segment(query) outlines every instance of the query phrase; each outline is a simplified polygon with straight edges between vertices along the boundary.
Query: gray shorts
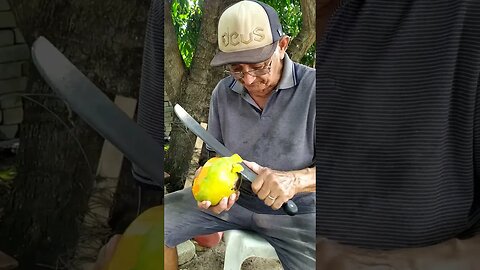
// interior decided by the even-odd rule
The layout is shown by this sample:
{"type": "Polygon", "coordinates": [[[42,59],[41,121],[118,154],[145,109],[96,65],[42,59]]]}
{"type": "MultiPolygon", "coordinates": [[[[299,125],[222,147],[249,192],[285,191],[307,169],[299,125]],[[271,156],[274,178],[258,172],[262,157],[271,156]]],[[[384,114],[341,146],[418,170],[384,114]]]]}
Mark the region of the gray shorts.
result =
{"type": "Polygon", "coordinates": [[[211,233],[235,229],[254,231],[272,245],[275,249],[284,269],[306,270],[315,269],[315,213],[301,214],[292,217],[287,215],[279,215],[257,214],[237,204],[236,204],[228,211],[218,215],[199,209],[194,199],[190,188],[165,195],[165,245],[169,247],[173,247],[198,235],[211,234],[211,233]]]}

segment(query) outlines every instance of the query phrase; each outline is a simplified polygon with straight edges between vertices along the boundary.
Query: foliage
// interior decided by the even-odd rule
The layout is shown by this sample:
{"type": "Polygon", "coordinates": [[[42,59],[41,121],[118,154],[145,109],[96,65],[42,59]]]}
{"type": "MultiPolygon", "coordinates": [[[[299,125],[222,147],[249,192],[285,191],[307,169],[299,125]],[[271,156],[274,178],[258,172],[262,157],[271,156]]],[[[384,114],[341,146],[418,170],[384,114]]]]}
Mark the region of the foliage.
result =
{"type": "Polygon", "coordinates": [[[172,11],[172,20],[177,34],[177,38],[181,54],[187,67],[190,66],[195,50],[198,38],[198,34],[200,29],[202,12],[201,9],[202,0],[173,0],[171,9],[172,11]]]}
{"type": "Polygon", "coordinates": [[[3,181],[3,183],[7,184],[15,178],[17,174],[17,171],[15,166],[9,166],[11,167],[4,168],[0,170],[0,185],[3,181]]]}
{"type": "MultiPolygon", "coordinates": [[[[298,35],[302,27],[302,16],[300,0],[261,0],[276,10],[279,15],[282,26],[285,33],[292,38],[298,35]]],[[[315,42],[309,49],[302,59],[301,59],[300,63],[313,67],[315,62],[315,42]]]]}
{"type": "MultiPolygon", "coordinates": [[[[203,1],[201,0],[172,0],[172,18],[175,29],[177,33],[177,38],[181,54],[187,67],[190,66],[193,56],[194,55],[201,23],[201,19],[202,13],[201,8],[203,1]]],[[[293,38],[300,32],[302,25],[302,15],[300,3],[300,0],[262,0],[266,3],[274,8],[278,13],[285,33],[293,38]]],[[[315,62],[315,44],[313,44],[300,62],[303,64],[313,67],[315,62]]]]}

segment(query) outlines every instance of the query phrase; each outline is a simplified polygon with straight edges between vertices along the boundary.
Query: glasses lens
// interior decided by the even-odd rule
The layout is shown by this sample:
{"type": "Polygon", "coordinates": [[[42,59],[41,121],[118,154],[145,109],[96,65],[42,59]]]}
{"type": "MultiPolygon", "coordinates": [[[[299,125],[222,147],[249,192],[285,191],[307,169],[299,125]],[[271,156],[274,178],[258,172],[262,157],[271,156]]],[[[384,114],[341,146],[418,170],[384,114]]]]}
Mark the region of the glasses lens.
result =
{"type": "Polygon", "coordinates": [[[268,68],[265,68],[261,69],[253,70],[249,71],[249,74],[253,76],[261,76],[266,74],[270,71],[269,70],[268,68]]]}
{"type": "Polygon", "coordinates": [[[269,73],[270,71],[272,60],[270,60],[269,64],[264,68],[250,70],[245,72],[239,71],[232,71],[232,67],[231,66],[227,66],[225,71],[237,79],[242,79],[247,72],[250,76],[251,76],[255,77],[265,75],[269,73]]]}
{"type": "Polygon", "coordinates": [[[243,78],[243,73],[241,72],[230,72],[230,73],[234,78],[239,79],[243,78]]]}

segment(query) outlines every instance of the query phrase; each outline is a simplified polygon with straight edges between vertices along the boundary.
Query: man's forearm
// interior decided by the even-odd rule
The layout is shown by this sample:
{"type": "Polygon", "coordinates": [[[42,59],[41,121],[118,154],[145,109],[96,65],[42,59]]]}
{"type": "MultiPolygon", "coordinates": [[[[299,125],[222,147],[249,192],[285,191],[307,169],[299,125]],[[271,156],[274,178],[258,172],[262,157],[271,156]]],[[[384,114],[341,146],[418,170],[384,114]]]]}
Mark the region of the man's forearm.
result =
{"type": "Polygon", "coordinates": [[[299,170],[293,171],[290,172],[294,175],[294,183],[296,192],[294,193],[307,192],[315,192],[316,188],[316,167],[312,167],[314,168],[307,168],[299,170]]]}
{"type": "Polygon", "coordinates": [[[433,246],[417,248],[410,248],[387,251],[380,251],[361,249],[340,245],[331,241],[324,239],[317,240],[317,269],[342,270],[390,269],[393,270],[460,270],[480,269],[480,258],[479,254],[480,246],[480,236],[479,235],[465,240],[453,239],[433,246]]]}

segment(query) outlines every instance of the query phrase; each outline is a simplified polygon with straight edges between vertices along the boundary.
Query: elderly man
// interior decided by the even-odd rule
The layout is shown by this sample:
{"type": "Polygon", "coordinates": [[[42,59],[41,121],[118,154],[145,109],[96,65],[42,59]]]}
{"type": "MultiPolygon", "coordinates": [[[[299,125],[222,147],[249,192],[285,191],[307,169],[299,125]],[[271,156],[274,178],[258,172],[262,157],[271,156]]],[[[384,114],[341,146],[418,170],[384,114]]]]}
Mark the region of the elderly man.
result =
{"type": "Polygon", "coordinates": [[[254,231],[269,242],[275,249],[284,269],[315,269],[315,177],[314,156],[315,122],[315,73],[314,69],[292,62],[286,53],[290,38],[284,34],[276,11],[265,3],[254,1],[241,1],[227,8],[220,17],[218,27],[218,39],[219,51],[210,63],[215,66],[225,65],[230,75],[219,82],[212,93],[208,124],[208,131],[228,148],[250,162],[245,163],[259,175],[250,187],[242,187],[242,192],[223,199],[215,206],[207,201],[197,203],[193,198],[191,189],[187,189],[169,194],[165,198],[165,269],[177,269],[177,260],[175,246],[195,236],[233,229],[241,229],[254,231]],[[279,209],[290,198],[300,208],[297,215],[289,216],[279,209]]]}

